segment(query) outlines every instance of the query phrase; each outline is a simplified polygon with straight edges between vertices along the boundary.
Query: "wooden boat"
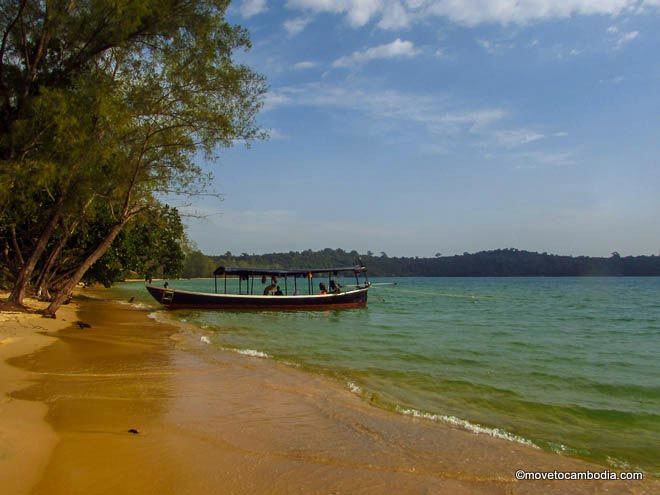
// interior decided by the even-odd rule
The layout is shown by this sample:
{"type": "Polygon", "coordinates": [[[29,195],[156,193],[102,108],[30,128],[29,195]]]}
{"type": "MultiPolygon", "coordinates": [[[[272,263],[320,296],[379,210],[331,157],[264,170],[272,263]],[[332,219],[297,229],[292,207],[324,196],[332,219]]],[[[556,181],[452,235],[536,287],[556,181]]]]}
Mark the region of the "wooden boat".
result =
{"type": "Polygon", "coordinates": [[[145,286],[153,297],[167,308],[176,309],[192,308],[222,310],[320,310],[357,308],[366,307],[368,290],[370,286],[365,267],[357,265],[350,267],[315,269],[254,269],[219,267],[214,272],[214,292],[197,292],[152,285],[145,286]],[[355,278],[356,285],[349,288],[338,285],[334,278],[350,272],[355,278]],[[227,293],[227,277],[238,279],[238,293],[227,293]],[[220,281],[223,291],[218,293],[218,277],[222,277],[220,281]],[[276,287],[281,288],[278,296],[271,293],[276,287]],[[257,286],[255,293],[255,276],[262,283],[257,286]],[[306,294],[300,294],[299,289],[305,289],[306,294]],[[265,289],[260,289],[259,285],[263,285],[265,289]],[[329,291],[324,293],[323,288],[329,291]]]}

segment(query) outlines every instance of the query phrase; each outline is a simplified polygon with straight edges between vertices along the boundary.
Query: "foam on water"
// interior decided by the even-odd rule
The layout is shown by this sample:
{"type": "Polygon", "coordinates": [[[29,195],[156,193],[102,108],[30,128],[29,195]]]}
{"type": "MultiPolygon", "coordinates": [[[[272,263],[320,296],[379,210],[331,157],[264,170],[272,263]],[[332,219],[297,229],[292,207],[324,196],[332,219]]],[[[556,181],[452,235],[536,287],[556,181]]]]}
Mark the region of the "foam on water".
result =
{"type": "Polygon", "coordinates": [[[358,385],[351,381],[348,381],[347,384],[348,389],[353,393],[360,395],[362,394],[362,389],[358,385]]]}
{"type": "Polygon", "coordinates": [[[256,350],[250,349],[241,349],[227,348],[223,347],[222,350],[234,352],[243,355],[251,357],[263,358],[268,359],[272,357],[268,354],[264,352],[256,350]]]}
{"type": "Polygon", "coordinates": [[[398,405],[395,410],[401,414],[437,422],[441,422],[456,426],[471,432],[478,434],[484,434],[492,437],[514,442],[518,443],[538,449],[539,447],[529,440],[519,436],[497,428],[490,428],[477,424],[470,423],[469,421],[452,416],[442,415],[429,413],[410,408],[402,408],[398,405]]]}
{"type": "Polygon", "coordinates": [[[295,362],[284,360],[279,362],[287,366],[291,366],[296,368],[300,368],[301,366],[301,364],[295,362]]]}
{"type": "Polygon", "coordinates": [[[206,336],[201,336],[200,341],[205,344],[209,344],[211,343],[210,339],[206,336]]]}
{"type": "Polygon", "coordinates": [[[153,308],[153,306],[142,302],[132,302],[120,300],[116,301],[116,302],[123,305],[127,305],[133,308],[138,309],[144,310],[145,309],[149,309],[153,308]]]}

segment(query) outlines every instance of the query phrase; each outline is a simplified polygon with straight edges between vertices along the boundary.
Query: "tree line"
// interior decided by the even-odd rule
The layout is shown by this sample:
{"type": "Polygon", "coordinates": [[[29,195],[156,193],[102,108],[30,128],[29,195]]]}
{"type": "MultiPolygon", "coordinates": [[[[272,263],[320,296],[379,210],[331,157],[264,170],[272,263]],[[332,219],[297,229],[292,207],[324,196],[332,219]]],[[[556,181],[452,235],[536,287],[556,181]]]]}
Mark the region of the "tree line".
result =
{"type": "Polygon", "coordinates": [[[183,267],[185,236],[178,210],[167,205],[166,198],[209,194],[210,176],[197,163],[196,156],[215,157],[221,148],[264,137],[255,120],[266,90],[264,78],[234,59],[237,51],[251,48],[247,31],[225,21],[229,0],[101,0],[57,1],[19,0],[1,2],[0,20],[0,286],[11,289],[10,302],[20,305],[29,293],[51,302],[45,314],[52,316],[82,280],[110,283],[129,269],[150,276],[176,276],[183,267]]]}
{"type": "Polygon", "coordinates": [[[616,251],[609,257],[564,256],[513,249],[502,249],[448,256],[437,255],[431,258],[409,257],[390,257],[384,252],[379,255],[369,252],[360,255],[356,250],[328,249],[318,251],[306,250],[301,252],[273,253],[258,255],[243,253],[237,256],[229,252],[218,256],[207,256],[197,250],[190,252],[184,263],[182,276],[187,278],[200,277],[209,277],[217,266],[291,268],[322,268],[352,266],[358,259],[367,267],[371,276],[424,276],[461,277],[484,276],[502,277],[513,276],[660,276],[660,255],[621,257],[616,251]]]}

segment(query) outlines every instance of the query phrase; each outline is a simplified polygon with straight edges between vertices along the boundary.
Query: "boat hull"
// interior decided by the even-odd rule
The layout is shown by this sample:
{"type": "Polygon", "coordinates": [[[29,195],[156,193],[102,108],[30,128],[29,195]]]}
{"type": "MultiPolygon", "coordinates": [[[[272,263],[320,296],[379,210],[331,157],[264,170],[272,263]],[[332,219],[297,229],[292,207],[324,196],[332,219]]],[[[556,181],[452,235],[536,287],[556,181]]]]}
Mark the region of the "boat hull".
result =
{"type": "Polygon", "coordinates": [[[225,310],[272,310],[276,311],[289,310],[322,310],[362,308],[367,306],[367,295],[368,287],[336,294],[299,296],[262,296],[204,293],[179,290],[147,285],[147,289],[154,299],[169,309],[202,309],[225,310]]]}

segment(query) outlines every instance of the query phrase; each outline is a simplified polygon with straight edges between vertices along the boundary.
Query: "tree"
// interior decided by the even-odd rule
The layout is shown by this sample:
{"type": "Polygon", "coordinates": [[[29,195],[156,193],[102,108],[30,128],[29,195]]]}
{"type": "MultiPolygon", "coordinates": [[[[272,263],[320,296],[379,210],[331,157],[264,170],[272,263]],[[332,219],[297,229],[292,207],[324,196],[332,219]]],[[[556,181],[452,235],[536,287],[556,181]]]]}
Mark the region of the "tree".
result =
{"type": "Polygon", "coordinates": [[[145,211],[120,233],[111,247],[90,269],[84,276],[84,280],[87,284],[98,282],[106,286],[122,279],[130,272],[144,279],[159,277],[173,278],[181,275],[184,264],[184,247],[186,242],[184,228],[177,210],[166,205],[145,211]]]}
{"type": "Polygon", "coordinates": [[[199,150],[212,157],[218,148],[263,136],[254,123],[265,89],[264,79],[232,59],[233,51],[251,46],[246,31],[225,22],[226,1],[145,0],[141,2],[99,0],[51,4],[27,0],[3,12],[4,32],[0,49],[0,79],[2,124],[0,128],[0,184],[6,184],[10,193],[0,195],[0,229],[13,239],[9,255],[17,272],[11,298],[19,304],[47,248],[51,254],[70,237],[70,226],[84,213],[75,230],[87,223],[94,226],[97,214],[107,215],[103,236],[98,237],[96,245],[80,253],[77,267],[60,287],[47,313],[53,314],[93,264],[105,254],[119,234],[134,218],[147,210],[159,207],[158,194],[196,194],[206,191],[210,179],[192,160],[199,150]],[[36,221],[12,217],[10,212],[22,210],[16,206],[26,206],[36,221]]]}

